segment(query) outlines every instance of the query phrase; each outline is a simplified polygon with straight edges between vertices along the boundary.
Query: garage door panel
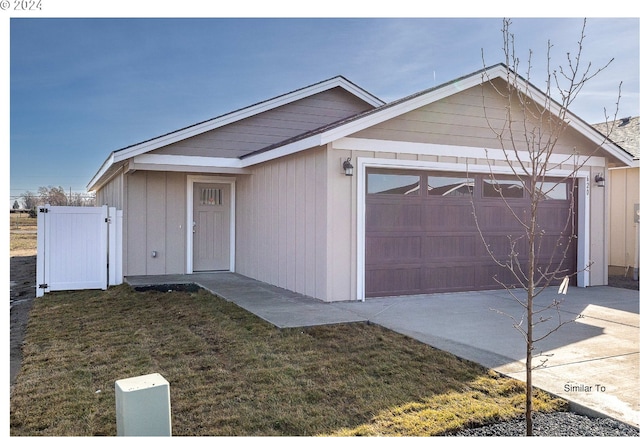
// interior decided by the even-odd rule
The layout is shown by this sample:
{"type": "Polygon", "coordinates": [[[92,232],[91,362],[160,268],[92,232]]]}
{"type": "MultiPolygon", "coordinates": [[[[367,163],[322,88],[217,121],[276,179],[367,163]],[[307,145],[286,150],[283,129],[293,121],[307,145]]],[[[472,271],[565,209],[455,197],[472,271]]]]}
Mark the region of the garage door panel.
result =
{"type": "Polygon", "coordinates": [[[367,225],[370,229],[380,231],[396,231],[400,229],[407,231],[422,231],[422,208],[420,204],[403,204],[400,202],[385,201],[387,202],[373,203],[367,205],[367,213],[366,217],[367,225]]]}
{"type": "MultiPolygon", "coordinates": [[[[478,266],[476,272],[476,281],[478,290],[489,290],[502,288],[502,284],[509,284],[518,287],[520,286],[509,271],[495,264],[485,264],[487,265],[478,266]]],[[[520,264],[524,269],[524,264],[520,264]]]]}
{"type": "Polygon", "coordinates": [[[562,232],[568,234],[573,230],[572,222],[573,216],[568,210],[569,204],[556,203],[549,205],[545,205],[545,201],[538,209],[538,219],[539,229],[544,230],[547,232],[562,232]]]}
{"type": "Polygon", "coordinates": [[[424,260],[444,260],[467,259],[476,252],[477,240],[477,235],[445,235],[441,236],[426,236],[424,240],[422,256],[424,260]]]}
{"type": "Polygon", "coordinates": [[[365,280],[367,284],[367,297],[377,297],[394,295],[413,294],[423,293],[421,266],[413,266],[415,267],[393,268],[383,268],[367,269],[365,280]]]}
{"type": "Polygon", "coordinates": [[[484,238],[484,243],[481,242],[480,246],[478,249],[478,257],[489,256],[489,251],[497,260],[505,261],[510,258],[514,253],[521,257],[526,253],[526,241],[523,235],[507,234],[493,234],[485,233],[484,238]]]}
{"type": "Polygon", "coordinates": [[[555,254],[559,256],[566,251],[570,253],[575,240],[567,236],[560,234],[554,234],[544,233],[546,234],[537,238],[536,245],[539,249],[539,252],[545,254],[555,254]],[[570,249],[566,249],[568,245],[570,249]]]}
{"type": "Polygon", "coordinates": [[[423,270],[424,290],[429,293],[444,292],[460,291],[472,289],[475,283],[475,265],[458,265],[454,266],[444,265],[434,265],[423,270]]]}
{"type": "Polygon", "coordinates": [[[396,236],[382,235],[381,236],[371,235],[367,238],[366,245],[366,255],[367,263],[372,265],[385,264],[408,263],[406,262],[420,263],[422,251],[422,237],[419,235],[405,235],[401,234],[396,236]]]}
{"type": "Polygon", "coordinates": [[[527,220],[528,211],[527,206],[523,205],[521,201],[511,205],[510,209],[506,207],[503,201],[498,201],[492,200],[488,202],[481,199],[476,200],[475,208],[478,219],[478,225],[483,231],[488,232],[498,231],[503,232],[515,231],[522,232],[522,227],[521,222],[527,220]]]}
{"type": "Polygon", "coordinates": [[[440,199],[435,200],[431,200],[425,204],[423,216],[424,220],[423,225],[423,229],[427,231],[449,231],[454,230],[458,232],[476,231],[477,227],[472,214],[472,206],[468,200],[461,204],[456,199],[455,203],[448,204],[440,199]]]}

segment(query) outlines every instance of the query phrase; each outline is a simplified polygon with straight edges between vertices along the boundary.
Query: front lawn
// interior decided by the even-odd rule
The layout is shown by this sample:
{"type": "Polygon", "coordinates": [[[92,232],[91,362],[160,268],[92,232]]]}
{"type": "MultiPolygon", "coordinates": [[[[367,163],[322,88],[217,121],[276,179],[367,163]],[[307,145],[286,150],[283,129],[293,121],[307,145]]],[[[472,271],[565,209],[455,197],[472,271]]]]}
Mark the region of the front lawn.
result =
{"type": "MultiPolygon", "coordinates": [[[[137,292],[124,285],[101,291],[52,292],[34,302],[26,337],[23,366],[11,395],[10,419],[12,435],[112,435],[116,434],[115,380],[157,372],[170,382],[173,435],[285,435],[372,434],[417,435],[440,434],[464,427],[511,418],[523,413],[524,391],[522,384],[378,326],[361,323],[298,329],[277,329],[240,308],[205,291],[191,292],[137,292]]],[[[565,403],[538,393],[536,400],[537,409],[546,411],[564,409],[565,403]]]]}

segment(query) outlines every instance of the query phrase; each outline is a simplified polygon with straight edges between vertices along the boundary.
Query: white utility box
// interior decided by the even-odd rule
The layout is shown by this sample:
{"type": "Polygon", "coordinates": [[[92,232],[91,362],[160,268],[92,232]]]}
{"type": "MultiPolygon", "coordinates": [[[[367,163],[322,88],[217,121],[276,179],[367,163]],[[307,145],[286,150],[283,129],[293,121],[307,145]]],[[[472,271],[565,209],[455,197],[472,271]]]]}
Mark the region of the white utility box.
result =
{"type": "Polygon", "coordinates": [[[171,436],[170,386],[166,379],[157,373],[119,380],[115,382],[115,389],[117,436],[171,436]]]}

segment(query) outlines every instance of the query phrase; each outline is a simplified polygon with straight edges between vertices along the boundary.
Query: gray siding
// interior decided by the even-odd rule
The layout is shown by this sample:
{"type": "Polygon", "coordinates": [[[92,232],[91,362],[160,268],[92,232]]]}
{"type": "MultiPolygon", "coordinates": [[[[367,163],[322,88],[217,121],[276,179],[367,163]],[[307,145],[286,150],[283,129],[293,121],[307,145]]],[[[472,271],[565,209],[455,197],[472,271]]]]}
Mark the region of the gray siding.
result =
{"type": "Polygon", "coordinates": [[[186,270],[186,259],[185,255],[186,239],[185,227],[186,217],[186,175],[182,173],[138,171],[127,176],[127,204],[124,223],[126,257],[124,261],[124,275],[183,274],[186,270]],[[152,251],[157,251],[157,257],[150,256],[152,251]]]}
{"type": "Polygon", "coordinates": [[[251,175],[238,177],[237,187],[237,219],[236,272],[315,298],[326,300],[327,286],[326,266],[327,259],[327,176],[326,147],[321,147],[253,167],[251,175]]]}
{"type": "Polygon", "coordinates": [[[124,175],[121,169],[110,181],[99,189],[96,193],[96,205],[100,206],[105,205],[116,208],[122,211],[124,202],[123,196],[124,192],[124,175]]]}
{"type": "MultiPolygon", "coordinates": [[[[486,148],[501,148],[496,133],[501,132],[507,135],[511,133],[505,125],[505,105],[508,101],[489,85],[475,87],[442,99],[430,104],[351,135],[358,138],[372,138],[384,140],[481,147],[486,148]]],[[[561,134],[556,153],[574,153],[574,146],[581,153],[593,153],[581,149],[586,139],[570,128],[561,134]]],[[[514,138],[519,139],[524,137],[522,114],[515,108],[511,113],[514,120],[512,127],[514,138]]],[[[546,130],[554,124],[543,122],[534,127],[541,127],[546,130]]],[[[532,116],[529,120],[529,128],[533,128],[532,116]]],[[[499,81],[497,86],[502,86],[503,82],[499,81]]],[[[505,88],[500,91],[506,92],[505,88]]]]}
{"type": "Polygon", "coordinates": [[[629,266],[638,268],[638,244],[640,244],[638,233],[638,224],[634,222],[635,216],[635,207],[640,201],[640,169],[636,168],[618,169],[609,171],[607,184],[611,201],[610,205],[611,217],[609,226],[610,242],[610,251],[609,266],[618,267],[617,274],[624,274],[629,266]]]}
{"type": "Polygon", "coordinates": [[[352,115],[371,109],[370,105],[360,100],[351,94],[339,88],[326,91],[219,128],[156,150],[150,153],[177,155],[234,158],[256,151],[352,115]]]}

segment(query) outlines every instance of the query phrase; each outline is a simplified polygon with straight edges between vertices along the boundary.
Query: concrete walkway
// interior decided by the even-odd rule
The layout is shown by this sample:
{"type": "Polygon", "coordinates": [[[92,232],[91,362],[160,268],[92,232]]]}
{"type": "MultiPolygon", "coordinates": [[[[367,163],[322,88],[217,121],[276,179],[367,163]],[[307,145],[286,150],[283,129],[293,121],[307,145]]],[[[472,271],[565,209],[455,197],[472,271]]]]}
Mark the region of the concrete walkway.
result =
{"type": "MultiPolygon", "coordinates": [[[[513,297],[503,290],[368,299],[364,302],[326,303],[232,273],[136,277],[126,278],[132,286],[166,283],[195,283],[255,314],[278,327],[283,328],[364,321],[369,321],[520,380],[524,380],[525,345],[522,337],[513,326],[513,321],[507,314],[519,321],[522,316],[522,309],[513,297]]],[[[564,299],[559,310],[544,310],[539,317],[552,317],[535,330],[536,336],[543,335],[557,326],[558,321],[565,322],[582,315],[577,321],[566,324],[537,344],[537,352],[544,354],[536,359],[537,364],[546,359],[545,365],[534,371],[534,385],[570,401],[574,409],[588,414],[609,416],[637,427],[640,423],[640,352],[639,291],[607,287],[585,288],[569,288],[566,297],[549,288],[536,299],[536,307],[541,310],[556,299],[564,299]]],[[[515,297],[524,298],[526,293],[518,289],[515,297]]]]}

